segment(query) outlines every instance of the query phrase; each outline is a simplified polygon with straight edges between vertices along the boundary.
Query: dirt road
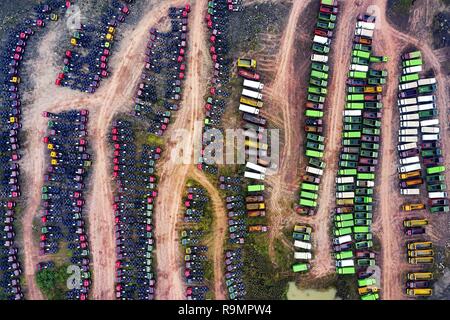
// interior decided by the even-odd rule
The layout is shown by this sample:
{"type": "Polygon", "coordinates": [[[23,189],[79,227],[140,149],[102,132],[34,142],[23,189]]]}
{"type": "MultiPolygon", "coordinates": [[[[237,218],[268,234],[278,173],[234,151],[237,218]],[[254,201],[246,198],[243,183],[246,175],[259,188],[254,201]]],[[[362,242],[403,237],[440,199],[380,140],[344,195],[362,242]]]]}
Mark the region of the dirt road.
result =
{"type": "MultiPolygon", "coordinates": [[[[155,233],[157,245],[156,255],[158,280],[157,299],[174,299],[179,300],[184,298],[183,286],[181,277],[180,262],[182,258],[179,253],[178,232],[175,226],[178,220],[182,196],[188,172],[193,162],[189,164],[180,163],[177,148],[166,151],[159,163],[158,173],[160,178],[159,193],[156,204],[155,217],[155,233]]],[[[187,77],[182,105],[182,109],[178,111],[176,119],[166,134],[168,138],[167,146],[178,146],[182,137],[182,145],[193,160],[193,150],[188,150],[200,137],[195,134],[201,127],[198,122],[203,119],[203,95],[206,91],[208,72],[212,69],[207,52],[203,51],[206,35],[203,19],[207,4],[207,0],[197,0],[192,9],[190,16],[190,25],[189,52],[187,77]],[[181,136],[175,134],[178,129],[185,129],[181,136]]]]}
{"type": "Polygon", "coordinates": [[[223,201],[216,187],[212,185],[203,173],[195,168],[191,168],[189,175],[202,185],[207,191],[212,201],[214,220],[214,224],[212,233],[214,238],[212,247],[214,251],[213,255],[214,277],[214,286],[215,300],[224,300],[227,298],[227,294],[225,290],[224,275],[223,269],[224,267],[224,254],[223,247],[227,230],[227,212],[224,206],[223,201]]]}
{"type": "MultiPolygon", "coordinates": [[[[280,205],[285,194],[294,191],[289,185],[289,181],[296,180],[296,175],[292,172],[296,172],[300,155],[298,149],[299,125],[296,120],[298,117],[298,109],[299,104],[296,98],[294,66],[294,49],[296,30],[299,17],[303,9],[307,6],[310,1],[307,1],[294,1],[291,10],[286,27],[283,34],[277,60],[278,62],[278,68],[272,86],[268,89],[272,94],[271,98],[281,112],[284,138],[284,144],[280,153],[280,164],[277,173],[269,177],[268,181],[270,185],[271,194],[268,203],[271,214],[270,219],[271,229],[269,235],[269,253],[272,258],[274,255],[274,240],[278,235],[282,228],[283,216],[286,212],[286,208],[280,205]]],[[[295,189],[295,183],[292,184],[295,189]]]]}
{"type": "Polygon", "coordinates": [[[109,153],[107,133],[111,120],[117,112],[126,110],[132,103],[132,98],[141,73],[148,29],[166,15],[169,6],[173,5],[178,6],[184,3],[180,0],[154,5],[148,4],[148,12],[133,29],[129,28],[124,31],[124,39],[112,59],[113,72],[112,77],[104,82],[99,90],[93,95],[87,95],[64,88],[55,88],[53,81],[59,67],[59,58],[54,55],[57,36],[56,26],[47,34],[40,45],[38,58],[31,62],[35,67],[32,77],[36,89],[25,97],[29,102],[24,113],[24,130],[28,136],[21,165],[27,183],[25,196],[27,204],[23,217],[25,274],[27,282],[29,299],[42,299],[42,295],[36,286],[34,280],[35,264],[41,260],[37,255],[37,247],[32,238],[32,223],[37,214],[40,202],[39,190],[41,189],[45,163],[44,147],[40,141],[46,129],[46,121],[41,116],[42,111],[58,112],[69,109],[84,108],[90,110],[89,139],[92,146],[94,163],[91,184],[87,201],[90,247],[93,259],[92,265],[94,272],[93,299],[114,299],[115,249],[114,245],[111,178],[109,171],[109,153]]]}

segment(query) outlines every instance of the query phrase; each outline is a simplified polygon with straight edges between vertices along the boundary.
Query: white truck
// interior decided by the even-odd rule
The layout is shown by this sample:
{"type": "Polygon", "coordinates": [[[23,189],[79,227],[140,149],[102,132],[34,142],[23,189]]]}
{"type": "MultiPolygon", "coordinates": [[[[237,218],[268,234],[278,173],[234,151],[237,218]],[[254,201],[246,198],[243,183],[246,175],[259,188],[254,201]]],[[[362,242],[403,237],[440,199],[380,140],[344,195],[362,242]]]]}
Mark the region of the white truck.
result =
{"type": "Polygon", "coordinates": [[[404,144],[397,146],[398,151],[404,151],[408,150],[415,149],[418,147],[417,143],[406,143],[408,144],[404,144]]]}
{"type": "Polygon", "coordinates": [[[422,127],[421,129],[421,133],[432,134],[439,134],[440,132],[440,128],[438,127],[426,126],[428,127],[422,127]]]}
{"type": "Polygon", "coordinates": [[[361,28],[369,30],[374,30],[375,28],[375,23],[371,22],[359,21],[356,23],[356,28],[361,28]]]}
{"type": "Polygon", "coordinates": [[[311,56],[311,61],[325,63],[329,62],[328,61],[328,56],[325,55],[313,54],[311,56]]]}
{"type": "Polygon", "coordinates": [[[420,126],[423,127],[430,126],[434,126],[439,125],[439,119],[432,119],[430,120],[426,120],[420,121],[420,126]]]}
{"type": "Polygon", "coordinates": [[[448,193],[446,192],[429,192],[428,194],[428,198],[433,199],[442,198],[446,198],[448,197],[448,193]]]}
{"type": "Polygon", "coordinates": [[[336,182],[337,184],[341,184],[354,183],[354,177],[352,176],[348,177],[336,177],[336,182]]]}
{"type": "Polygon", "coordinates": [[[417,163],[421,162],[420,161],[420,160],[418,156],[412,156],[414,157],[401,158],[400,160],[400,164],[405,165],[417,163]]]}
{"type": "Polygon", "coordinates": [[[417,81],[413,81],[413,82],[404,83],[399,85],[399,91],[401,91],[411,89],[418,87],[418,83],[417,81]]]}
{"type": "Polygon", "coordinates": [[[257,173],[245,171],[244,173],[244,177],[246,178],[258,180],[264,180],[265,178],[265,176],[266,175],[257,173]]]}
{"type": "Polygon", "coordinates": [[[240,104],[239,107],[239,111],[240,111],[252,114],[258,115],[260,111],[258,108],[257,108],[242,104],[240,104]]]}
{"type": "Polygon", "coordinates": [[[267,170],[268,169],[264,167],[257,164],[255,164],[251,162],[246,162],[246,168],[248,168],[252,170],[256,171],[263,174],[266,174],[267,170]]]}
{"type": "Polygon", "coordinates": [[[355,193],[353,192],[337,192],[336,194],[336,198],[341,199],[353,199],[355,197],[355,193]]]}
{"type": "Polygon", "coordinates": [[[401,121],[400,123],[400,127],[403,128],[418,128],[420,126],[420,122],[418,121],[401,121]]]}
{"type": "Polygon", "coordinates": [[[413,113],[411,114],[401,115],[400,118],[401,121],[415,120],[419,120],[419,118],[420,118],[418,113],[413,113]]]}
{"type": "Polygon", "coordinates": [[[329,38],[317,35],[315,35],[313,39],[313,42],[329,46],[331,42],[331,40],[329,38]]]}
{"type": "Polygon", "coordinates": [[[354,265],[354,260],[352,259],[347,259],[343,260],[337,260],[336,263],[336,267],[353,267],[354,265]]]}
{"type": "Polygon", "coordinates": [[[242,95],[256,99],[262,100],[262,96],[263,97],[261,93],[246,89],[243,89],[242,91],[242,95]]]}
{"type": "Polygon", "coordinates": [[[412,189],[400,189],[400,194],[403,195],[420,195],[420,189],[414,189],[410,188],[412,189]]]}
{"type": "Polygon", "coordinates": [[[374,187],[375,183],[374,181],[368,180],[358,180],[356,184],[359,187],[363,187],[370,188],[374,187]]]}
{"type": "Polygon", "coordinates": [[[418,96],[417,99],[418,103],[422,103],[433,102],[435,101],[435,96],[433,95],[427,95],[425,96],[418,96]]]}
{"type": "Polygon", "coordinates": [[[415,98],[406,98],[404,99],[399,99],[397,103],[399,107],[400,106],[413,105],[417,104],[417,99],[415,98]]]}
{"type": "Polygon", "coordinates": [[[422,140],[425,141],[436,141],[440,139],[440,135],[438,134],[423,134],[422,136],[422,140]]]}
{"type": "Polygon", "coordinates": [[[346,236],[341,236],[333,239],[333,244],[338,245],[340,245],[346,243],[352,242],[352,238],[351,235],[344,235],[346,236]]]}
{"type": "Polygon", "coordinates": [[[398,141],[400,143],[417,143],[419,140],[418,136],[399,136],[398,141]]]}
{"type": "Polygon", "coordinates": [[[418,86],[421,86],[435,84],[436,82],[436,78],[432,77],[434,78],[429,78],[419,79],[417,82],[418,86]]]}
{"type": "Polygon", "coordinates": [[[306,242],[297,240],[295,240],[294,243],[294,247],[297,248],[307,250],[311,250],[312,246],[311,243],[306,242]]]}
{"type": "Polygon", "coordinates": [[[436,109],[436,107],[434,103],[430,103],[426,104],[422,104],[418,105],[419,111],[431,110],[436,109]]]}
{"type": "Polygon", "coordinates": [[[417,73],[422,72],[422,66],[414,66],[412,67],[407,67],[402,69],[402,71],[404,75],[413,73],[417,73]]]}
{"type": "Polygon", "coordinates": [[[415,163],[417,164],[412,164],[399,167],[398,170],[399,173],[405,173],[418,170],[421,170],[421,164],[419,163],[415,163]]]}
{"type": "Polygon", "coordinates": [[[362,110],[344,110],[343,115],[346,116],[361,116],[362,114],[362,110]]]}
{"type": "Polygon", "coordinates": [[[355,64],[351,64],[350,66],[350,70],[354,71],[367,72],[369,71],[369,67],[364,65],[355,64]]]}
{"type": "Polygon", "coordinates": [[[410,105],[408,106],[400,107],[400,114],[411,113],[411,112],[415,112],[419,111],[419,106],[417,105],[410,105]]]}
{"type": "Polygon", "coordinates": [[[373,30],[369,30],[362,28],[356,28],[354,34],[360,36],[366,36],[364,37],[372,38],[373,36],[373,30]]]}
{"type": "Polygon", "coordinates": [[[397,132],[399,132],[399,136],[407,136],[412,135],[417,136],[418,134],[418,129],[401,129],[397,132]]]}
{"type": "Polygon", "coordinates": [[[245,79],[244,78],[243,85],[245,87],[251,88],[255,89],[260,90],[264,88],[264,84],[261,83],[261,82],[245,79]]]}
{"type": "Polygon", "coordinates": [[[294,252],[294,259],[299,260],[308,260],[312,259],[312,254],[309,252],[294,252]]]}
{"type": "Polygon", "coordinates": [[[323,174],[323,170],[321,169],[309,166],[306,167],[306,172],[309,173],[320,176],[324,175],[323,174]]]}

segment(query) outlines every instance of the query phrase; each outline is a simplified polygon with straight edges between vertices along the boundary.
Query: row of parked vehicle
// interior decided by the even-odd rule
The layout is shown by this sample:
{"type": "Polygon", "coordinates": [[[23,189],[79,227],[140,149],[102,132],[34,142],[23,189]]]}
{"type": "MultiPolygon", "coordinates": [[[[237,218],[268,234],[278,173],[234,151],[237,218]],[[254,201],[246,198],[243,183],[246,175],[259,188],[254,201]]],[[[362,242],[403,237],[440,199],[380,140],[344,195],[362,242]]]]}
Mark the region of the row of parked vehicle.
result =
{"type": "Polygon", "coordinates": [[[141,80],[138,87],[135,98],[134,115],[145,120],[148,127],[148,132],[161,137],[167,128],[171,118],[172,112],[179,109],[179,100],[181,99],[182,85],[186,75],[187,36],[188,32],[188,19],[191,5],[187,4],[181,8],[170,7],[168,14],[170,21],[171,29],[167,32],[160,31],[153,27],[149,31],[149,39],[145,53],[145,68],[141,76],[141,80]]]}
{"type": "MultiPolygon", "coordinates": [[[[410,241],[406,243],[406,248],[408,263],[414,265],[418,265],[421,269],[432,266],[434,262],[434,257],[433,242],[421,239],[420,240],[410,241]]],[[[406,295],[414,297],[425,296],[431,296],[433,292],[431,286],[432,286],[433,274],[431,271],[420,270],[417,272],[412,272],[408,274],[406,284],[406,295]]],[[[405,228],[424,226],[428,224],[427,219],[411,218],[403,220],[405,228]]]]}
{"type": "Polygon", "coordinates": [[[135,136],[136,127],[130,122],[124,119],[116,119],[113,123],[111,134],[111,141],[114,149],[113,168],[113,174],[116,184],[113,202],[115,221],[116,257],[116,298],[122,300],[154,300],[156,281],[153,258],[153,253],[155,245],[153,215],[155,200],[158,194],[157,189],[157,178],[155,174],[156,161],[160,158],[161,148],[145,144],[138,145],[135,136]]]}
{"type": "Polygon", "coordinates": [[[311,246],[312,228],[307,225],[302,225],[296,224],[293,231],[294,249],[294,259],[301,262],[296,262],[292,267],[292,272],[306,272],[310,270],[310,264],[308,263],[312,258],[312,244],[311,246]]]}
{"type": "Polygon", "coordinates": [[[400,194],[407,196],[420,196],[421,185],[426,184],[429,201],[429,209],[431,213],[450,212],[448,196],[446,190],[444,159],[440,141],[440,129],[435,94],[437,82],[435,77],[424,78],[420,76],[423,66],[422,55],[420,51],[413,51],[402,54],[402,73],[400,80],[397,104],[400,112],[400,124],[398,144],[399,160],[400,194]],[[424,173],[422,176],[422,168],[424,173]]]}
{"type": "MultiPolygon", "coordinates": [[[[388,61],[388,57],[372,55],[372,48],[373,35],[375,27],[375,16],[361,15],[357,18],[354,34],[352,56],[347,82],[347,94],[343,120],[342,149],[339,158],[339,168],[336,179],[336,206],[334,218],[334,248],[336,260],[336,272],[341,275],[358,273],[358,279],[370,278],[375,271],[375,253],[371,250],[373,246],[371,228],[373,217],[373,197],[375,181],[375,173],[377,168],[380,145],[381,122],[382,112],[381,94],[383,90],[382,84],[386,82],[387,71],[373,69],[370,64],[388,61]]],[[[375,300],[379,299],[378,289],[371,285],[370,289],[359,290],[362,300],[375,300]]]]}
{"type": "Polygon", "coordinates": [[[205,270],[206,264],[210,263],[206,254],[208,247],[203,243],[204,237],[204,233],[199,224],[205,219],[205,211],[210,200],[207,191],[201,187],[188,187],[187,194],[184,200],[184,220],[186,229],[182,231],[181,239],[184,250],[184,261],[185,265],[184,272],[184,281],[188,286],[186,289],[186,296],[187,300],[206,300],[206,294],[209,290],[206,282],[211,279],[206,279],[205,270]]]}
{"type": "MultiPolygon", "coordinates": [[[[88,93],[94,93],[99,86],[101,79],[109,77],[108,64],[118,25],[125,21],[125,17],[131,12],[127,5],[116,0],[111,0],[106,4],[100,22],[96,24],[83,24],[75,25],[70,40],[71,48],[66,51],[63,60],[64,66],[54,82],[58,86],[62,86],[88,93]]],[[[125,1],[130,3],[131,1],[125,1]]]]}
{"type": "MultiPolygon", "coordinates": [[[[231,60],[226,58],[226,54],[230,51],[228,38],[229,22],[229,15],[233,11],[234,6],[231,0],[213,0],[208,2],[208,10],[205,19],[207,26],[210,30],[210,47],[209,52],[214,65],[214,68],[211,81],[212,86],[209,90],[209,95],[206,100],[205,106],[205,116],[203,128],[202,147],[202,153],[197,165],[198,169],[216,175],[218,171],[213,159],[209,159],[209,155],[205,154],[205,147],[211,143],[213,138],[212,134],[208,134],[209,130],[215,129],[219,130],[223,133],[221,126],[221,120],[227,104],[225,98],[230,96],[230,89],[228,85],[230,78],[231,60]]],[[[241,6],[236,3],[236,8],[241,6]]]]}
{"type": "Polygon", "coordinates": [[[246,294],[246,289],[245,285],[243,281],[243,272],[242,268],[243,266],[242,257],[243,251],[240,247],[236,249],[228,250],[225,253],[225,270],[226,268],[225,277],[225,282],[227,287],[228,295],[231,300],[243,300],[246,294]]]}
{"type": "Polygon", "coordinates": [[[337,1],[331,0],[321,0],[320,6],[314,33],[312,48],[310,75],[307,98],[305,105],[305,125],[304,129],[306,133],[305,154],[308,164],[306,168],[306,173],[302,178],[302,182],[300,186],[299,202],[295,209],[299,214],[306,215],[314,215],[316,212],[318,195],[321,178],[325,164],[322,160],[325,147],[324,142],[325,138],[323,134],[323,124],[324,106],[327,94],[328,81],[330,68],[328,64],[331,42],[333,35],[333,31],[336,27],[338,10],[337,1]]]}
{"type": "Polygon", "coordinates": [[[18,162],[20,158],[20,148],[21,110],[22,103],[20,94],[22,65],[27,56],[27,49],[34,34],[44,28],[47,21],[58,21],[59,13],[65,10],[65,1],[51,0],[35,6],[30,12],[29,17],[5,29],[2,44],[0,59],[0,77],[1,87],[0,91],[2,103],[0,107],[0,175],[1,179],[0,188],[0,299],[21,300],[24,296],[22,290],[20,278],[22,271],[18,255],[19,251],[15,243],[15,230],[14,226],[17,203],[21,195],[20,186],[20,168],[18,162]]]}
{"type": "Polygon", "coordinates": [[[46,146],[49,158],[47,172],[44,176],[44,182],[41,192],[41,207],[40,211],[41,227],[39,250],[40,255],[55,254],[61,251],[61,246],[67,247],[69,254],[70,264],[78,265],[82,271],[82,279],[80,279],[80,288],[66,291],[66,299],[87,300],[91,283],[90,263],[90,252],[85,219],[83,210],[85,203],[83,192],[87,183],[88,172],[91,165],[91,156],[89,152],[87,137],[88,111],[84,110],[72,110],[59,113],[44,112],[43,117],[48,118],[47,135],[43,138],[43,142],[46,146]]]}

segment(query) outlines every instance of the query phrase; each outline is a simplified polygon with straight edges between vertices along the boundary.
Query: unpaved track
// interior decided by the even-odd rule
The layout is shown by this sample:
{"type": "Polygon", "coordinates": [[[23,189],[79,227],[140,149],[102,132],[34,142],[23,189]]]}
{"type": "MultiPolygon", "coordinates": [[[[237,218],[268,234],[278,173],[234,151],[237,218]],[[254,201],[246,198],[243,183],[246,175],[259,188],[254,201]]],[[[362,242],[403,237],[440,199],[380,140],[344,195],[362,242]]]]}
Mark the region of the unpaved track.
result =
{"type": "Polygon", "coordinates": [[[280,205],[284,192],[289,193],[286,189],[287,183],[294,178],[297,169],[299,157],[298,145],[297,145],[299,133],[299,124],[291,121],[298,118],[296,115],[300,106],[297,103],[296,98],[294,65],[295,39],[298,20],[303,9],[309,4],[310,0],[306,1],[294,1],[283,36],[276,61],[279,61],[275,79],[270,90],[273,93],[271,98],[281,111],[284,137],[284,145],[280,154],[280,167],[275,175],[270,176],[268,180],[271,186],[271,193],[269,201],[271,229],[269,235],[269,253],[272,258],[274,255],[274,240],[278,235],[282,227],[284,209],[280,205]]]}
{"type": "MultiPolygon", "coordinates": [[[[450,143],[448,134],[448,118],[446,104],[448,100],[447,92],[448,88],[447,78],[443,73],[438,59],[431,48],[423,41],[418,40],[413,37],[398,31],[389,24],[385,17],[386,7],[386,0],[379,0],[371,2],[379,7],[381,16],[377,18],[381,24],[381,28],[376,30],[375,49],[377,53],[391,56],[391,61],[386,64],[389,75],[389,79],[384,100],[383,130],[382,134],[383,142],[382,146],[381,171],[378,191],[380,207],[374,226],[374,230],[378,235],[381,241],[382,255],[382,274],[381,291],[383,299],[388,300],[403,299],[401,275],[408,268],[403,251],[404,239],[401,229],[402,214],[399,210],[399,206],[405,199],[400,199],[397,187],[397,179],[395,169],[397,165],[394,154],[397,142],[393,140],[392,123],[400,120],[393,118],[393,108],[396,108],[396,98],[398,79],[400,72],[399,66],[400,60],[399,56],[405,47],[412,44],[421,50],[425,60],[433,69],[438,82],[437,103],[440,110],[440,120],[442,133],[442,142],[445,161],[448,166],[450,162],[450,143]]],[[[446,172],[448,182],[450,173],[446,172]]]]}
{"type": "MultiPolygon", "coordinates": [[[[179,155],[173,150],[166,150],[159,164],[158,174],[160,178],[159,193],[156,204],[155,217],[156,226],[155,231],[157,245],[156,254],[158,281],[156,298],[163,300],[171,299],[176,300],[184,299],[183,285],[181,277],[180,263],[182,258],[180,254],[176,225],[187,175],[192,164],[183,164],[178,161],[179,155]]],[[[181,110],[177,112],[177,118],[166,134],[168,138],[167,146],[172,146],[180,142],[182,136],[184,145],[187,149],[194,144],[198,138],[195,133],[202,129],[197,122],[203,119],[203,95],[206,91],[206,85],[208,73],[211,69],[211,64],[208,58],[208,52],[202,50],[207,39],[205,27],[203,20],[207,4],[207,0],[197,0],[193,6],[190,15],[189,52],[187,78],[181,110]],[[181,137],[172,134],[179,129],[187,129],[181,137]]],[[[194,150],[183,150],[191,155],[194,150]]]]}
{"type": "Polygon", "coordinates": [[[124,38],[111,62],[113,73],[111,78],[103,82],[101,88],[94,95],[87,95],[64,88],[56,88],[53,83],[60,65],[60,57],[55,57],[54,51],[58,32],[54,27],[44,38],[40,46],[38,58],[31,62],[36,66],[32,75],[35,85],[35,90],[25,98],[30,101],[29,106],[24,112],[24,129],[29,136],[24,149],[24,156],[21,162],[21,167],[27,182],[26,188],[29,192],[25,195],[27,203],[23,218],[25,275],[28,289],[27,299],[43,299],[35,283],[34,275],[36,263],[45,258],[37,256],[37,247],[32,238],[32,221],[37,215],[40,202],[40,192],[46,162],[44,148],[41,140],[46,129],[46,121],[41,116],[42,111],[58,112],[76,108],[85,108],[90,111],[89,140],[93,150],[94,165],[92,169],[92,183],[87,201],[90,247],[93,258],[92,264],[94,272],[92,294],[94,299],[114,299],[115,250],[113,229],[114,219],[112,213],[112,193],[109,156],[110,152],[107,139],[107,130],[114,115],[132,103],[132,97],[143,67],[143,60],[148,29],[166,15],[169,6],[181,6],[184,1],[169,1],[153,6],[149,3],[148,12],[132,30],[128,28],[124,33],[124,38]]]}
{"type": "Polygon", "coordinates": [[[225,300],[226,296],[224,278],[224,254],[223,247],[227,230],[227,212],[225,209],[223,201],[216,187],[212,185],[203,173],[195,168],[193,168],[189,174],[206,189],[212,201],[214,220],[213,233],[213,246],[214,254],[213,252],[214,283],[215,300],[225,300]]]}

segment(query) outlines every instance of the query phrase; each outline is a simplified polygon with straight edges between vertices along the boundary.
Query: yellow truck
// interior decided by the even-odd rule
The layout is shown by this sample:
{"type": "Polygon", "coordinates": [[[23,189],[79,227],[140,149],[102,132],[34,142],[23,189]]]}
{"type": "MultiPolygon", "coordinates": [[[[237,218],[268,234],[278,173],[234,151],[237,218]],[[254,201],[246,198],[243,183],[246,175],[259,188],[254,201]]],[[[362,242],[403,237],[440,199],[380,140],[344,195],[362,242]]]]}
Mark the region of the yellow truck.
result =
{"type": "Polygon", "coordinates": [[[259,108],[263,107],[263,103],[264,102],[249,98],[247,98],[242,96],[240,99],[240,103],[249,105],[255,107],[259,108]]]}
{"type": "Polygon", "coordinates": [[[408,273],[407,275],[407,279],[410,280],[433,280],[433,273],[429,272],[415,272],[411,273],[408,273]]]}
{"type": "Polygon", "coordinates": [[[267,150],[268,148],[268,144],[264,143],[259,143],[255,141],[251,140],[246,140],[245,143],[246,146],[252,148],[257,148],[263,150],[267,150]]]}
{"type": "Polygon", "coordinates": [[[434,256],[434,251],[431,249],[427,249],[423,250],[408,250],[408,256],[411,257],[430,257],[434,256]]]}
{"type": "Polygon", "coordinates": [[[413,227],[424,226],[428,224],[428,220],[426,219],[407,219],[406,221],[405,219],[403,223],[404,227],[413,227]]]}
{"type": "Polygon", "coordinates": [[[412,203],[408,204],[405,204],[401,206],[401,209],[404,211],[408,211],[421,210],[425,209],[425,205],[421,203],[412,203]]]}
{"type": "Polygon", "coordinates": [[[408,289],[406,290],[406,294],[409,296],[428,296],[432,295],[432,289],[428,288],[422,288],[418,289],[416,288],[414,289],[408,289]]]}
{"type": "Polygon", "coordinates": [[[430,264],[434,263],[434,258],[432,257],[411,257],[407,259],[410,264],[430,264]]]}
{"type": "Polygon", "coordinates": [[[410,250],[416,250],[431,249],[432,247],[432,242],[428,241],[424,241],[426,242],[413,242],[408,244],[407,247],[410,250]]]}
{"type": "Polygon", "coordinates": [[[238,58],[238,67],[245,68],[256,69],[257,61],[253,59],[238,58]]]}
{"type": "Polygon", "coordinates": [[[260,210],[265,209],[265,203],[249,203],[251,204],[246,204],[246,209],[249,210],[260,210]]]}
{"type": "Polygon", "coordinates": [[[419,170],[415,170],[417,171],[412,171],[407,173],[403,173],[399,174],[399,179],[402,180],[403,180],[415,177],[421,177],[421,171],[419,170]]]}
{"type": "Polygon", "coordinates": [[[362,287],[358,288],[358,292],[361,296],[362,295],[370,293],[374,293],[378,292],[378,288],[374,286],[364,286],[366,287],[362,287]]]}
{"type": "Polygon", "coordinates": [[[381,93],[382,91],[382,86],[371,86],[367,87],[364,87],[364,93],[381,93]]]}

